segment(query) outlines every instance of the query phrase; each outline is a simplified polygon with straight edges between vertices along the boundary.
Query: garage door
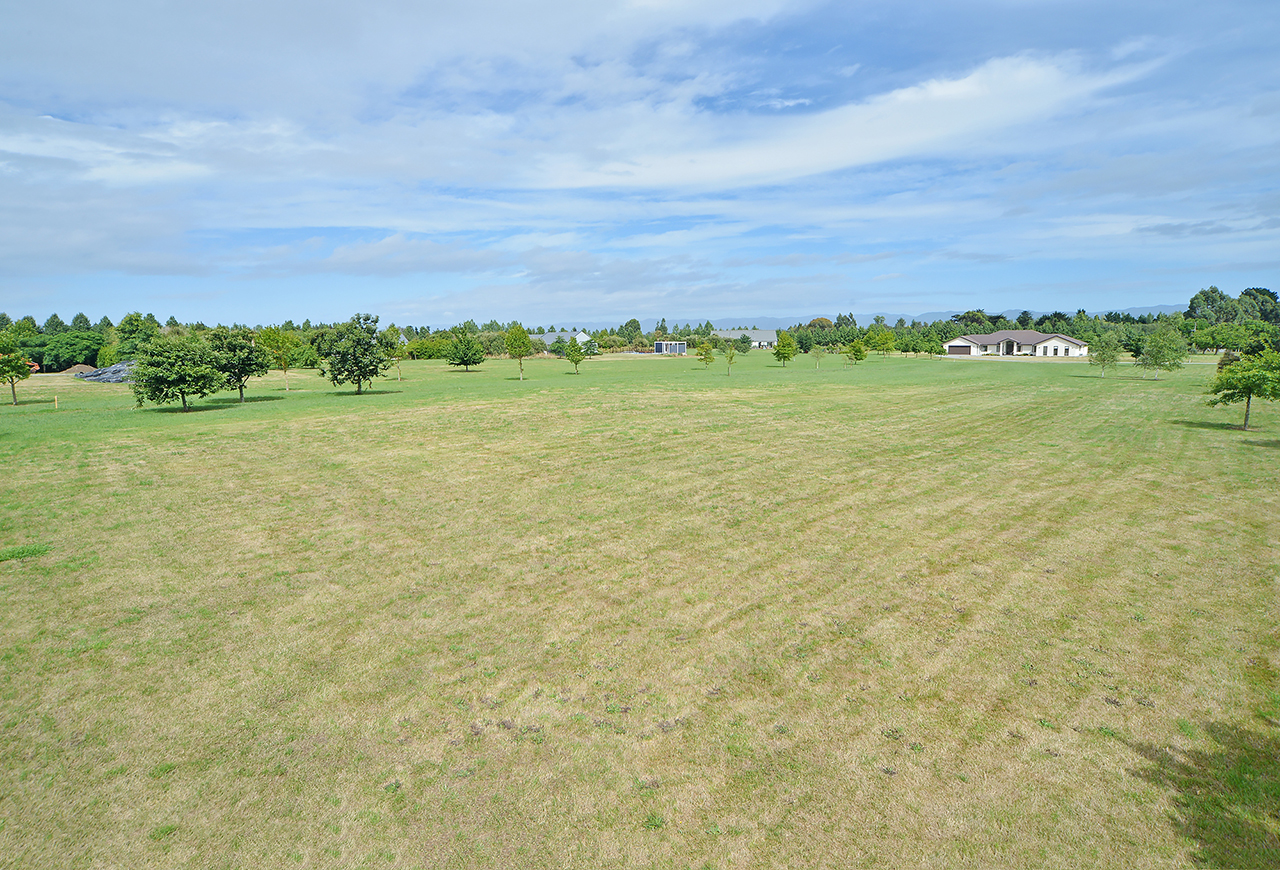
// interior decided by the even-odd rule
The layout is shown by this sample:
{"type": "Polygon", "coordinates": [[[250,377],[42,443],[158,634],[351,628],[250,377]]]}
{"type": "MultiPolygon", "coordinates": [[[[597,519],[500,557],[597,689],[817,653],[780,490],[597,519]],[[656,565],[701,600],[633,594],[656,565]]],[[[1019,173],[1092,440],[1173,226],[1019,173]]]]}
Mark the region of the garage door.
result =
{"type": "Polygon", "coordinates": [[[962,346],[948,346],[947,350],[949,355],[971,355],[971,346],[967,345],[962,346]]]}

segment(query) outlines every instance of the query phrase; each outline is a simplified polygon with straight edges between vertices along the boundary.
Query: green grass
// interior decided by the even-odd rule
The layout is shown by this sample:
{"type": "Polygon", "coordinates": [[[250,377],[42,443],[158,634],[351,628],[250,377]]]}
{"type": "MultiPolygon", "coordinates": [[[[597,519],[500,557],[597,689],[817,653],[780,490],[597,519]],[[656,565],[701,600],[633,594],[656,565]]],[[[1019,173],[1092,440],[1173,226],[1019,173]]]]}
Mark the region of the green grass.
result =
{"type": "Polygon", "coordinates": [[[781,366],[753,351],[728,376],[689,359],[607,358],[572,369],[555,361],[489,362],[471,374],[423,361],[360,397],[304,373],[252,383],[244,406],[225,395],[197,402],[192,412],[133,407],[127,389],[51,377],[22,382],[19,406],[0,409],[0,543],[49,548],[0,563],[0,854],[13,866],[615,867],[878,866],[1277,866],[1280,692],[1275,582],[1280,573],[1280,415],[1272,405],[1254,408],[1258,431],[1239,432],[1238,412],[1204,406],[1205,363],[1164,378],[1106,377],[1077,362],[878,359],[844,370],[836,357],[781,366]]]}
{"type": "Polygon", "coordinates": [[[44,555],[51,549],[49,545],[39,544],[28,544],[22,545],[0,548],[0,562],[16,559],[21,559],[32,558],[44,555]]]}

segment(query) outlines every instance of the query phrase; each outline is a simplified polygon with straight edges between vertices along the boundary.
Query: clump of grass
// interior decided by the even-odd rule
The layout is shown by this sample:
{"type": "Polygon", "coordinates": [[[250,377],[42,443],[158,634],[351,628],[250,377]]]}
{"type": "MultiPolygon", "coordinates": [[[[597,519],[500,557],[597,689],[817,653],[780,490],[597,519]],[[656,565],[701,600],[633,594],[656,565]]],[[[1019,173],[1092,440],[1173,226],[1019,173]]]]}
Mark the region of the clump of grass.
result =
{"type": "Polygon", "coordinates": [[[654,831],[662,829],[665,825],[665,821],[663,817],[655,811],[651,811],[645,818],[642,823],[643,829],[654,831]]]}
{"type": "Polygon", "coordinates": [[[46,544],[27,544],[13,546],[0,549],[0,562],[18,559],[32,558],[44,555],[50,551],[51,547],[46,544]]]}
{"type": "Polygon", "coordinates": [[[177,829],[177,825],[173,824],[165,824],[153,828],[148,835],[151,840],[158,842],[163,840],[173,834],[177,829]]]}

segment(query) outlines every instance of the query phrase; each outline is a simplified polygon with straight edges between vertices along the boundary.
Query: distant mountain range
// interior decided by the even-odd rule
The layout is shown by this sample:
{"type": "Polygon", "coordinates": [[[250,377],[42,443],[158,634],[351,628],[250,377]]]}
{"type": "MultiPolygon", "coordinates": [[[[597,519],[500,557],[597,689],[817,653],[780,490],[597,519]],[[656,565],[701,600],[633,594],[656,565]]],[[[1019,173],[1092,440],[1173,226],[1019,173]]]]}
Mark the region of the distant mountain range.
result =
{"type": "MultiPolygon", "coordinates": [[[[799,323],[807,323],[815,317],[824,316],[834,320],[836,312],[787,317],[728,317],[711,319],[717,329],[749,328],[776,329],[789,327],[799,323]]],[[[853,315],[859,325],[865,327],[873,322],[876,315],[883,315],[887,324],[892,325],[900,318],[909,323],[914,320],[926,323],[949,319],[956,314],[962,314],[962,309],[911,314],[883,312],[857,313],[853,315]]],[[[1137,317],[1147,314],[1185,312],[1187,305],[1160,305],[1088,311],[1089,316],[1103,315],[1110,311],[1117,311],[1137,317]]],[[[618,327],[621,323],[594,321],[565,321],[556,325],[563,329],[571,327],[589,330],[618,327]]],[[[1001,315],[1013,321],[1023,309],[1010,309],[1002,312],[987,312],[993,316],[1001,315]]],[[[657,318],[639,319],[645,332],[651,331],[658,322],[657,318]]],[[[1053,313],[1052,311],[1030,311],[1034,318],[1053,313]]],[[[1068,311],[1068,315],[1074,315],[1074,311],[1068,311]]],[[[705,317],[697,322],[705,322],[705,317]]]]}

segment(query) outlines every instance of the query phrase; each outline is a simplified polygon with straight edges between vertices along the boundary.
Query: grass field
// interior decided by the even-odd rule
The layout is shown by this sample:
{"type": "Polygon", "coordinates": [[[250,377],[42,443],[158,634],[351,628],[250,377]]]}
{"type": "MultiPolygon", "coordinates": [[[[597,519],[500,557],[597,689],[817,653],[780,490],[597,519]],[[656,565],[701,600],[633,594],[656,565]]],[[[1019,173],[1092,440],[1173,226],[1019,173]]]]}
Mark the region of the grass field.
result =
{"type": "Polygon", "coordinates": [[[45,376],[19,385],[20,406],[0,409],[0,866],[9,867],[1247,867],[1280,867],[1280,634],[1280,408],[1255,405],[1257,431],[1239,432],[1240,409],[1208,409],[1202,392],[1213,366],[1195,365],[1160,381],[1107,377],[1078,362],[878,359],[844,370],[838,357],[781,368],[757,350],[726,375],[687,359],[606,358],[589,362],[575,378],[563,362],[529,360],[523,384],[512,361],[491,361],[472,374],[421,361],[361,397],[304,373],[252,383],[245,406],[226,393],[190,411],[134,409],[126,388],[45,376]]]}

